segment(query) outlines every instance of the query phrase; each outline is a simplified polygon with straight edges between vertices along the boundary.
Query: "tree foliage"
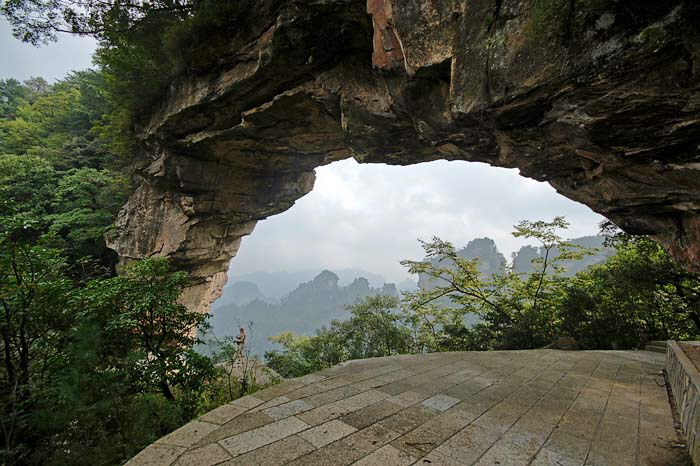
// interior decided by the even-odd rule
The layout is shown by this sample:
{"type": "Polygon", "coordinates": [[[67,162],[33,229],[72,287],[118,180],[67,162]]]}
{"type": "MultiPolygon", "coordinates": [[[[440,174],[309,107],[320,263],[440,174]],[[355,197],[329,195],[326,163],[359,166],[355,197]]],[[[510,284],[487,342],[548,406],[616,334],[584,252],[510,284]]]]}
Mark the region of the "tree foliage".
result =
{"type": "Polygon", "coordinates": [[[248,0],[222,1],[212,0],[158,0],[139,2],[119,0],[106,2],[92,1],[66,2],[51,0],[5,0],[0,11],[12,26],[14,37],[37,46],[57,39],[60,32],[96,37],[100,45],[95,58],[101,67],[111,99],[118,107],[111,115],[111,125],[123,125],[122,129],[128,131],[131,123],[141,111],[148,109],[166,90],[171,81],[181,72],[190,67],[197,54],[196,49],[201,40],[217,31],[227,31],[237,27],[242,16],[250,11],[254,2],[248,0]]]}
{"type": "Polygon", "coordinates": [[[14,80],[0,80],[0,154],[31,155],[49,159],[57,170],[86,167],[98,169],[115,168],[118,162],[114,149],[120,142],[115,129],[111,126],[114,113],[119,112],[107,98],[107,85],[101,72],[86,71],[72,73],[66,78],[51,86],[38,77],[21,84],[14,80]]]}
{"type": "Polygon", "coordinates": [[[186,309],[177,301],[187,282],[186,274],[173,272],[165,261],[154,259],[131,264],[115,277],[116,255],[105,246],[104,235],[112,226],[129,190],[109,135],[109,114],[114,109],[105,97],[105,83],[100,72],[76,73],[52,86],[38,78],[21,83],[10,79],[0,83],[0,464],[119,464],[147,445],[193,418],[231,399],[222,382],[222,370],[213,359],[195,352],[197,330],[205,324],[206,316],[186,309]]]}
{"type": "Polygon", "coordinates": [[[431,278],[433,286],[404,294],[401,303],[390,297],[372,298],[352,306],[349,320],[333,322],[328,328],[318,329],[314,336],[298,336],[287,332],[273,338],[284,349],[267,353],[268,363],[284,375],[299,376],[349,359],[419,352],[541,348],[566,337],[583,349],[618,349],[641,348],[650,340],[679,339],[696,339],[700,333],[700,275],[684,270],[656,243],[647,238],[630,236],[606,228],[607,241],[617,252],[603,264],[592,266],[572,277],[565,276],[564,264],[581,259],[591,251],[563,239],[561,234],[569,225],[563,217],[557,217],[551,221],[524,221],[515,226],[514,236],[538,241],[542,253],[534,262],[534,272],[519,275],[509,268],[502,273],[487,275],[479,273],[478,260],[462,259],[453,245],[438,238],[422,243],[426,255],[423,261],[403,261],[409,272],[431,278]],[[476,324],[469,324],[473,319],[474,314],[479,317],[476,324]]]}
{"type": "Polygon", "coordinates": [[[284,347],[282,351],[271,351],[264,354],[268,365],[284,377],[296,377],[328,367],[346,360],[391,355],[409,352],[411,339],[408,329],[403,323],[404,317],[400,311],[398,299],[392,296],[378,295],[364,298],[349,308],[352,317],[345,321],[333,321],[328,328],[318,329],[313,337],[298,336],[291,332],[285,332],[270,339],[284,347]]]}

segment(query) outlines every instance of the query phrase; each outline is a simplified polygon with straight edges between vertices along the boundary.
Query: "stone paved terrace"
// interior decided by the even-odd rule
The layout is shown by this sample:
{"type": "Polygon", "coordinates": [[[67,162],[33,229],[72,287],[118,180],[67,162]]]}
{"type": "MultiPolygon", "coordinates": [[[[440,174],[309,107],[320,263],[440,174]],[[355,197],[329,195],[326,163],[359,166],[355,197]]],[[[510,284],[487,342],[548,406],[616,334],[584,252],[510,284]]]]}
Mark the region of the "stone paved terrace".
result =
{"type": "Polygon", "coordinates": [[[675,447],[678,442],[661,370],[665,355],[643,351],[602,351],[568,352],[552,350],[449,353],[398,356],[355,361],[277,385],[218,408],[154,443],[130,461],[129,465],[330,465],[409,465],[454,466],[475,465],[602,466],[647,465],[660,466],[685,464],[685,450],[675,447]]]}

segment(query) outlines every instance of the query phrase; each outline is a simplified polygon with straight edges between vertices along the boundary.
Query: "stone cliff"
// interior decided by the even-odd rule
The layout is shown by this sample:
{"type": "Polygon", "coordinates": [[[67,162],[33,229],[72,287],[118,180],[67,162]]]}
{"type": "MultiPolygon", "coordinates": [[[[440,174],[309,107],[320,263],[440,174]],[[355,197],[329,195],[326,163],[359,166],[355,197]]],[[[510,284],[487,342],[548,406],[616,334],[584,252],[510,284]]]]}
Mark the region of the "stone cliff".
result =
{"type": "Polygon", "coordinates": [[[169,256],[177,267],[190,271],[195,283],[183,298],[188,305],[206,310],[225,282],[227,267],[243,236],[251,233],[257,221],[285,210],[313,187],[315,167],[348,157],[369,163],[410,164],[439,159],[479,161],[502,167],[517,167],[523,176],[549,182],[561,194],[591,207],[629,232],[652,235],[689,268],[700,269],[700,7],[696,1],[602,0],[273,0],[257,2],[255,18],[232,33],[214,35],[202,45],[197,64],[173,83],[158,107],[137,128],[144,154],[135,167],[135,191],[118,219],[119,231],[109,242],[124,260],[152,255],[169,256]]]}

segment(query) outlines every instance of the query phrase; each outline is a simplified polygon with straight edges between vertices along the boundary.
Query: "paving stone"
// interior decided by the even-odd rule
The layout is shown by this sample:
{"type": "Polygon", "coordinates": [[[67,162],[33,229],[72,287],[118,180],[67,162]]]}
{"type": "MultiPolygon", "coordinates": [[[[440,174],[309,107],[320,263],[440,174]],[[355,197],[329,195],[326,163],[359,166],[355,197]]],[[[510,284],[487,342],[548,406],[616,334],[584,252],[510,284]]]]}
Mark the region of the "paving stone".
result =
{"type": "Polygon", "coordinates": [[[414,388],[413,391],[427,395],[429,397],[440,393],[454,386],[454,383],[450,382],[447,378],[444,377],[439,379],[435,379],[430,382],[420,386],[414,388]]]}
{"type": "Polygon", "coordinates": [[[212,443],[205,446],[188,451],[178,458],[174,466],[212,466],[220,463],[232,457],[219,445],[215,443],[212,443]]]}
{"type": "Polygon", "coordinates": [[[297,415],[298,418],[312,426],[318,425],[326,422],[330,420],[335,419],[348,414],[349,410],[341,407],[334,403],[331,403],[315,408],[297,415]]]}
{"type": "Polygon", "coordinates": [[[207,413],[199,418],[200,421],[207,422],[215,424],[222,425],[246,412],[247,408],[229,404],[225,404],[207,413]]]}
{"type": "Polygon", "coordinates": [[[404,392],[409,391],[415,386],[405,381],[396,381],[382,386],[377,389],[392,396],[397,395],[404,392]]]}
{"type": "Polygon", "coordinates": [[[441,412],[446,410],[460,402],[460,400],[443,394],[437,394],[423,401],[422,404],[427,407],[441,412]]]}
{"type": "Polygon", "coordinates": [[[263,413],[273,419],[278,420],[307,411],[312,409],[314,406],[303,400],[295,400],[262,410],[263,413]]]}
{"type": "Polygon", "coordinates": [[[214,431],[219,427],[218,425],[199,421],[193,421],[156,441],[156,443],[186,447],[190,447],[209,434],[214,431]]]}
{"type": "Polygon", "coordinates": [[[424,424],[391,442],[391,445],[415,457],[422,457],[436,448],[455,433],[440,429],[433,430],[432,425],[424,424]]]}
{"type": "Polygon", "coordinates": [[[351,447],[343,440],[341,440],[330,444],[320,449],[287,464],[290,466],[346,466],[351,464],[365,455],[351,447]]]}
{"type": "Polygon", "coordinates": [[[470,425],[460,431],[437,448],[437,451],[443,454],[466,464],[472,464],[500,438],[501,434],[497,431],[485,429],[478,426],[470,425]]]}
{"type": "Polygon", "coordinates": [[[362,391],[373,389],[377,389],[390,383],[385,381],[377,377],[374,378],[368,379],[352,384],[352,385],[362,391]]]}
{"type": "Polygon", "coordinates": [[[423,394],[412,391],[408,391],[400,394],[387,399],[389,401],[404,407],[408,407],[416,404],[422,401],[428,397],[423,394]]]}
{"type": "Polygon", "coordinates": [[[342,408],[345,408],[351,411],[354,411],[382,400],[389,397],[389,395],[377,390],[369,390],[342,400],[337,401],[336,404],[342,408]]]}
{"type": "Polygon", "coordinates": [[[638,400],[618,399],[611,397],[605,410],[607,415],[619,418],[626,417],[633,423],[637,421],[639,417],[639,410],[640,408],[638,400]]]}
{"type": "Polygon", "coordinates": [[[305,384],[299,381],[289,380],[284,383],[272,386],[268,388],[255,392],[255,397],[264,401],[268,401],[300,388],[305,386],[305,384]]]}
{"type": "Polygon", "coordinates": [[[313,387],[318,391],[326,391],[334,389],[351,384],[351,381],[344,377],[333,377],[313,384],[313,387]]]}
{"type": "Polygon", "coordinates": [[[435,432],[445,432],[451,435],[461,430],[474,420],[470,416],[465,416],[466,412],[454,409],[449,409],[441,413],[440,413],[431,419],[425,422],[423,425],[428,427],[435,432]]]}
{"type": "Polygon", "coordinates": [[[403,409],[403,407],[399,405],[386,400],[383,400],[347,414],[340,419],[346,423],[353,426],[358,429],[361,429],[377,422],[403,409]]]}
{"type": "Polygon", "coordinates": [[[620,458],[616,460],[611,458],[607,455],[596,451],[590,451],[588,456],[584,464],[586,466],[617,466],[621,464],[635,464],[633,463],[629,463],[615,462],[618,461],[624,461],[624,459],[620,458]]]}
{"type": "Polygon", "coordinates": [[[308,396],[303,400],[315,406],[321,406],[354,396],[362,392],[358,388],[351,385],[346,385],[338,388],[308,396]]]}
{"type": "Polygon", "coordinates": [[[243,407],[247,409],[254,408],[264,403],[265,401],[252,395],[248,395],[237,399],[230,402],[230,404],[243,407]]]}
{"type": "Polygon", "coordinates": [[[497,352],[441,353],[387,357],[355,361],[309,377],[289,381],[222,406],[161,439],[135,457],[129,464],[220,464],[246,466],[289,464],[297,466],[343,466],[356,462],[361,465],[415,464],[436,466],[485,465],[579,466],[583,463],[592,466],[670,465],[683,461],[683,450],[674,447],[678,441],[664,386],[658,386],[660,363],[649,363],[642,352],[599,351],[593,352],[566,352],[551,350],[497,352]]]}
{"type": "Polygon", "coordinates": [[[308,374],[304,376],[294,379],[295,380],[305,384],[310,384],[314,383],[319,382],[327,378],[326,376],[316,373],[311,373],[313,374],[308,374]]]}
{"type": "Polygon", "coordinates": [[[302,438],[317,448],[319,448],[349,435],[358,429],[339,420],[332,420],[323,424],[313,427],[298,434],[302,438]]]}
{"type": "Polygon", "coordinates": [[[528,464],[531,459],[533,459],[542,446],[543,441],[539,436],[521,432],[508,432],[496,442],[491,447],[479,460],[476,464],[478,466],[491,466],[495,465],[504,466],[520,466],[528,464]]]}
{"type": "Polygon", "coordinates": [[[352,448],[365,454],[371,453],[386,444],[397,438],[400,434],[385,427],[380,424],[375,424],[364,429],[358,431],[346,437],[343,441],[352,448]]]}
{"type": "Polygon", "coordinates": [[[307,442],[295,435],[293,435],[248,452],[224,463],[222,465],[231,466],[257,466],[259,465],[272,466],[282,465],[311,452],[316,449],[307,442]]]}
{"type": "Polygon", "coordinates": [[[534,459],[530,464],[530,466],[580,466],[584,463],[580,460],[576,460],[556,452],[550,450],[545,447],[539,451],[534,459]]]}
{"type": "Polygon", "coordinates": [[[489,386],[492,383],[488,382],[478,382],[475,380],[470,380],[470,381],[450,387],[450,388],[444,391],[446,395],[463,400],[465,400],[489,386]]]}
{"type": "Polygon", "coordinates": [[[432,451],[427,455],[414,464],[420,466],[464,466],[465,464],[449,457],[443,454],[438,451],[432,451]]]}
{"type": "Polygon", "coordinates": [[[418,459],[390,445],[386,445],[356,462],[354,464],[358,466],[397,466],[410,465],[417,461],[418,459]]]}
{"type": "Polygon", "coordinates": [[[280,440],[285,437],[293,435],[304,430],[309,427],[306,423],[294,417],[289,417],[266,425],[234,436],[223,439],[219,443],[234,457],[263,446],[280,440]]]}
{"type": "Polygon", "coordinates": [[[418,405],[416,405],[399,412],[379,422],[384,426],[396,432],[403,433],[407,432],[424,423],[437,414],[437,411],[418,405]]]}
{"type": "Polygon", "coordinates": [[[474,424],[482,427],[505,432],[526,412],[528,408],[521,404],[510,401],[502,401],[494,406],[474,421],[474,424]]]}
{"type": "Polygon", "coordinates": [[[455,408],[466,412],[473,416],[473,418],[477,418],[502,400],[497,398],[490,397],[483,394],[477,394],[454,406],[455,408]]]}
{"type": "Polygon", "coordinates": [[[160,444],[153,444],[143,450],[129,461],[126,465],[133,466],[168,466],[174,463],[180,454],[184,453],[187,448],[160,444]]]}
{"type": "Polygon", "coordinates": [[[530,385],[526,385],[521,388],[509,396],[507,400],[527,406],[532,406],[536,403],[543,397],[547,390],[546,388],[542,388],[530,385]]]}
{"type": "Polygon", "coordinates": [[[218,441],[228,437],[272,423],[273,419],[260,412],[247,412],[230,421],[201,439],[193,445],[197,447],[218,441]]]}
{"type": "Polygon", "coordinates": [[[281,395],[265,402],[262,404],[250,410],[253,411],[262,411],[266,409],[280,405],[291,401],[291,399],[285,395],[281,395]]]}
{"type": "Polygon", "coordinates": [[[590,412],[583,409],[574,409],[572,408],[563,416],[557,426],[558,429],[576,436],[588,439],[593,439],[601,418],[601,415],[594,412],[590,412]]]}
{"type": "Polygon", "coordinates": [[[605,457],[616,458],[621,462],[618,464],[626,464],[630,461],[634,461],[637,450],[637,429],[630,429],[628,422],[623,421],[618,423],[614,420],[606,420],[604,416],[590,450],[601,454],[605,457]]]}
{"type": "Polygon", "coordinates": [[[545,448],[552,452],[556,453],[562,456],[566,456],[578,461],[582,464],[586,457],[591,444],[591,440],[575,436],[560,430],[555,429],[545,444],[545,448]]]}

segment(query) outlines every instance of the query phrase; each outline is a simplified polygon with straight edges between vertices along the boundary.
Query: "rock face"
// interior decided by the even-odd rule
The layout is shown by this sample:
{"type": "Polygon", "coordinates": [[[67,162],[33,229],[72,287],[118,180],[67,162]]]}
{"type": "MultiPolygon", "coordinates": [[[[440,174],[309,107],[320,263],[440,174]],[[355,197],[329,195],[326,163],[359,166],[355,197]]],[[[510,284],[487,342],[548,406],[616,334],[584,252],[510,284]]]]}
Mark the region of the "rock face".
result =
{"type": "MultiPolygon", "coordinates": [[[[604,245],[605,238],[601,236],[584,236],[586,237],[575,238],[567,240],[568,243],[582,247],[591,250],[591,254],[577,260],[561,260],[558,264],[563,270],[562,274],[565,276],[573,276],[577,273],[593,265],[600,264],[606,261],[608,257],[614,255],[615,250],[604,245]]],[[[529,274],[541,267],[541,265],[533,263],[534,260],[540,260],[544,259],[545,251],[537,246],[522,246],[513,257],[513,272],[519,274],[529,274]]],[[[557,248],[553,248],[550,252],[549,257],[554,258],[559,256],[561,252],[557,248]]]]}
{"type": "MultiPolygon", "coordinates": [[[[507,263],[506,259],[498,250],[495,241],[489,238],[477,238],[468,242],[467,246],[456,251],[458,257],[470,260],[478,259],[477,268],[483,279],[490,280],[494,274],[504,274],[507,263]]],[[[446,285],[446,282],[426,274],[419,274],[418,287],[423,290],[431,290],[438,286],[446,285]]],[[[432,259],[430,262],[435,266],[456,269],[454,262],[447,260],[442,261],[437,259],[432,259]]]]}
{"type": "Polygon", "coordinates": [[[173,84],[159,107],[145,118],[139,129],[144,154],[135,172],[136,190],[118,219],[119,231],[109,242],[124,260],[154,255],[169,256],[177,267],[190,271],[195,283],[183,299],[188,305],[206,310],[225,282],[225,271],[243,236],[251,233],[256,221],[283,211],[312,189],[315,167],[348,157],[369,163],[410,164],[438,159],[479,161],[498,166],[519,168],[522,175],[550,183],[561,194],[591,207],[629,232],[653,235],[681,262],[700,271],[700,7],[696,1],[554,0],[270,0],[257,2],[255,18],[232,33],[213,36],[201,47],[201,60],[173,84]]]}

